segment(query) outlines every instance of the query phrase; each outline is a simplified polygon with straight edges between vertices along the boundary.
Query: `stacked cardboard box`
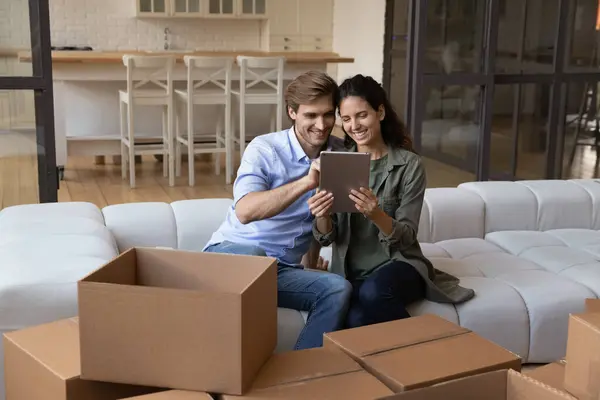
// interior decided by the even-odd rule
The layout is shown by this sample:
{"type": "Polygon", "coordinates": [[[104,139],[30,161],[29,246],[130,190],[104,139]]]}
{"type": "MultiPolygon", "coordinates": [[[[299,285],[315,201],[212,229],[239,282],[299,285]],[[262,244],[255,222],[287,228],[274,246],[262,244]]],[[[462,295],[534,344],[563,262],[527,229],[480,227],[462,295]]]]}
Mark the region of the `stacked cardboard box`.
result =
{"type": "Polygon", "coordinates": [[[565,358],[535,369],[527,373],[528,376],[546,384],[568,395],[573,399],[586,400],[595,400],[600,399],[600,299],[585,299],[585,312],[570,315],[569,320],[567,346],[565,358]]]}
{"type": "Polygon", "coordinates": [[[180,251],[167,249],[133,248],[82,279],[78,287],[79,316],[13,332],[4,335],[7,399],[105,400],[130,399],[152,400],[249,399],[390,399],[425,389],[476,387],[483,382],[496,382],[484,390],[505,392],[510,385],[532,385],[536,388],[541,384],[520,374],[521,358],[468,330],[439,317],[428,315],[326,334],[323,348],[274,354],[277,338],[277,263],[271,258],[180,251]]]}

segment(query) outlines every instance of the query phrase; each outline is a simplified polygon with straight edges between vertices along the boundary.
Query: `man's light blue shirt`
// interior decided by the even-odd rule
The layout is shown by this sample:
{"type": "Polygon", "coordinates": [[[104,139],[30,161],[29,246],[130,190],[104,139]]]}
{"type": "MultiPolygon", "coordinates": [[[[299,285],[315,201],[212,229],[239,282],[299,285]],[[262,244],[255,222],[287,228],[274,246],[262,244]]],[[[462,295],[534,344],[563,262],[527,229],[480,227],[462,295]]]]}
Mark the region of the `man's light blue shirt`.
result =
{"type": "MultiPolygon", "coordinates": [[[[287,265],[295,266],[300,264],[303,256],[309,249],[312,239],[312,229],[313,217],[308,207],[307,200],[315,194],[314,190],[305,193],[280,214],[265,220],[252,222],[244,225],[238,219],[235,212],[235,204],[248,193],[271,190],[306,176],[310,170],[311,161],[302,148],[293,128],[258,136],[249,143],[244,152],[233,189],[234,202],[228,211],[225,220],[211,238],[204,248],[226,241],[246,245],[259,246],[270,256],[287,265]]],[[[342,150],[342,141],[338,138],[331,136],[329,140],[328,149],[342,150]]]]}

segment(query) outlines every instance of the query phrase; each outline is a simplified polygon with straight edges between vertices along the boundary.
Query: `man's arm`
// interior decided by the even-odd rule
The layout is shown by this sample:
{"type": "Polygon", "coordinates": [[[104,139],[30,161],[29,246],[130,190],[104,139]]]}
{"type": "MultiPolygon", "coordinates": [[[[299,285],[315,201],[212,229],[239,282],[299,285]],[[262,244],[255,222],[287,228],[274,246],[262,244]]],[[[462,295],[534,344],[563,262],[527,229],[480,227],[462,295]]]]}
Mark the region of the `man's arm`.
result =
{"type": "Polygon", "coordinates": [[[281,213],[305,193],[315,188],[318,183],[318,175],[315,181],[313,170],[306,176],[282,186],[270,190],[270,179],[269,172],[273,170],[271,163],[274,157],[271,150],[262,145],[251,144],[245,150],[234,188],[235,210],[238,220],[243,224],[270,218],[281,213]]]}

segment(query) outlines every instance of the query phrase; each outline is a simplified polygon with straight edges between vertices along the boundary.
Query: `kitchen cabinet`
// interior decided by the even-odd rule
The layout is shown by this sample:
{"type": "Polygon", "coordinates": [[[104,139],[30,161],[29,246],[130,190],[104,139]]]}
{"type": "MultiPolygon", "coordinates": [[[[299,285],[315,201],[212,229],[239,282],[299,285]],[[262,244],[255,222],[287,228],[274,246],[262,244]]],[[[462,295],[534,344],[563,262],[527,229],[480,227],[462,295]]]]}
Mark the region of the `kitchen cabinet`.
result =
{"type": "Polygon", "coordinates": [[[262,19],[266,17],[267,9],[267,0],[136,0],[136,16],[143,18],[223,18],[230,19],[245,18],[262,19]]]}
{"type": "Polygon", "coordinates": [[[266,17],[267,0],[239,0],[241,4],[240,4],[238,16],[242,17],[266,17]]]}
{"type": "Polygon", "coordinates": [[[173,7],[173,15],[202,16],[202,0],[174,0],[173,7]]]}
{"type": "Polygon", "coordinates": [[[268,13],[269,51],[285,51],[296,52],[300,51],[315,52],[323,51],[332,52],[333,0],[268,0],[268,13]]]}
{"type": "Polygon", "coordinates": [[[165,17],[170,16],[171,12],[171,8],[170,6],[171,0],[137,0],[137,16],[158,17],[165,17]]]}

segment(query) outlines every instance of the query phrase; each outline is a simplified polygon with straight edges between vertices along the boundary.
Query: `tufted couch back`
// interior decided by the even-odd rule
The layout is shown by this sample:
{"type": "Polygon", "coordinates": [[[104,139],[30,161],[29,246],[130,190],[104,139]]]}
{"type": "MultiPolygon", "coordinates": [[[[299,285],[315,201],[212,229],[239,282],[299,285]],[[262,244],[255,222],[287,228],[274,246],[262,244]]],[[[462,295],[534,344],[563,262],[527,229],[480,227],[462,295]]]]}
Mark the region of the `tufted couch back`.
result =
{"type": "MultiPolygon", "coordinates": [[[[433,243],[445,240],[463,238],[484,238],[486,234],[499,231],[522,230],[544,231],[552,229],[573,228],[600,230],[600,180],[549,180],[506,182],[469,182],[454,188],[431,188],[426,191],[419,228],[419,240],[424,243],[433,243]]],[[[102,210],[106,226],[110,229],[121,251],[133,246],[161,246],[192,250],[200,250],[223,221],[227,210],[232,204],[232,199],[200,199],[179,201],[171,203],[133,203],[108,206],[102,210]]]]}
{"type": "Polygon", "coordinates": [[[554,229],[589,229],[600,230],[600,180],[549,180],[502,182],[471,182],[462,184],[455,188],[435,188],[427,189],[419,227],[419,240],[424,243],[430,243],[459,238],[483,238],[490,232],[518,230],[523,231],[544,231],[554,229]]]}

